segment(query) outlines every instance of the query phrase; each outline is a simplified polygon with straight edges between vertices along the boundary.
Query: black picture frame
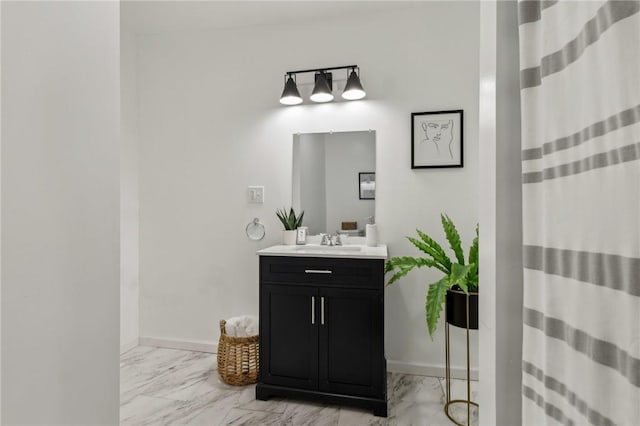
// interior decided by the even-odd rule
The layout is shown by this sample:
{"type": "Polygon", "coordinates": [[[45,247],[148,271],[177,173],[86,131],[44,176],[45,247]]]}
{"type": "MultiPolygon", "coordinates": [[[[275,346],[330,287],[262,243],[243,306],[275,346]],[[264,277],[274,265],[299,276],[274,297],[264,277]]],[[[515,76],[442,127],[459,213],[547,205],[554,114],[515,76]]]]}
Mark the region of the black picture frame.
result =
{"type": "Polygon", "coordinates": [[[375,200],[375,172],[359,172],[358,177],[358,191],[360,200],[375,200]],[[364,183],[369,183],[373,181],[374,186],[373,190],[369,189],[363,190],[362,185],[364,183]],[[373,194],[370,193],[373,192],[373,194]]]}
{"type": "Polygon", "coordinates": [[[456,110],[432,111],[411,113],[411,169],[446,168],[462,168],[464,164],[464,114],[462,109],[456,110]],[[439,146],[440,133],[430,138],[430,129],[434,128],[439,132],[447,126],[451,134],[451,140],[447,146],[439,146]],[[430,118],[434,120],[431,127],[429,122],[430,118]],[[420,134],[415,130],[418,126],[420,134]],[[430,145],[423,145],[426,141],[430,145]],[[451,156],[450,162],[448,156],[451,156]]]}

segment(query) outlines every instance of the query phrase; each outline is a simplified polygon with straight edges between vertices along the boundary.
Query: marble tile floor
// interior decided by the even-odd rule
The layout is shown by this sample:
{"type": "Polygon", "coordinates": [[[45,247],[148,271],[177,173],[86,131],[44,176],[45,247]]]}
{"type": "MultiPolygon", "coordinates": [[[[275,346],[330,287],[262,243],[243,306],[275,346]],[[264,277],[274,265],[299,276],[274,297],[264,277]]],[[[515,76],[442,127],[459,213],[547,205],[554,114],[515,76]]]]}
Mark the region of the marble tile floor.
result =
{"type": "MultiPolygon", "coordinates": [[[[127,426],[160,425],[245,425],[310,426],[407,425],[438,426],[453,425],[443,412],[444,398],[444,379],[392,373],[388,377],[389,418],[379,418],[364,410],[289,399],[262,401],[255,400],[255,385],[238,387],[225,384],[218,376],[215,354],[139,346],[130,350],[121,356],[121,394],[120,423],[127,426]]],[[[452,396],[463,397],[466,393],[466,382],[455,379],[452,383],[452,396]]],[[[466,406],[459,405],[452,415],[466,423],[466,406]]],[[[477,382],[472,382],[472,399],[477,400],[477,382]]],[[[473,410],[472,425],[477,423],[477,410],[473,410]]]]}

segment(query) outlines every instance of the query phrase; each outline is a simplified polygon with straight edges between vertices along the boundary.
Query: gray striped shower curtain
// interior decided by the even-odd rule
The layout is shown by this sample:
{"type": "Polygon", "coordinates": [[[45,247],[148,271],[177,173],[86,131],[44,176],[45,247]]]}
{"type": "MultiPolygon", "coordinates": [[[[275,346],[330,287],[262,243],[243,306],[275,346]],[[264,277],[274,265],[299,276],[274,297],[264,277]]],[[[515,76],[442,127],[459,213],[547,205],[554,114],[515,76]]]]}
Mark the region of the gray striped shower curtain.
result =
{"type": "Polygon", "coordinates": [[[640,1],[519,1],[519,16],[522,131],[524,277],[523,376],[523,425],[640,425],[640,1]]]}

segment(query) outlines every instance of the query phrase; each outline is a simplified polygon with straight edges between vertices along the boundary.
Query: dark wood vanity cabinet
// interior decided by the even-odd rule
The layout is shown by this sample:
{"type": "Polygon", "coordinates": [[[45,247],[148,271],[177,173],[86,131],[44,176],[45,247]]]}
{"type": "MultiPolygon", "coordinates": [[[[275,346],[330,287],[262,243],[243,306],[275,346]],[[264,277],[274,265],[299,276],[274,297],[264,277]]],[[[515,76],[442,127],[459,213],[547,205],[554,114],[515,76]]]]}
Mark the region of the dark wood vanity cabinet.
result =
{"type": "Polygon", "coordinates": [[[301,398],[357,406],[370,409],[378,416],[387,416],[386,390],[386,362],[384,354],[384,259],[358,259],[301,257],[260,256],[260,375],[255,398],[264,400],[274,396],[301,398]]]}

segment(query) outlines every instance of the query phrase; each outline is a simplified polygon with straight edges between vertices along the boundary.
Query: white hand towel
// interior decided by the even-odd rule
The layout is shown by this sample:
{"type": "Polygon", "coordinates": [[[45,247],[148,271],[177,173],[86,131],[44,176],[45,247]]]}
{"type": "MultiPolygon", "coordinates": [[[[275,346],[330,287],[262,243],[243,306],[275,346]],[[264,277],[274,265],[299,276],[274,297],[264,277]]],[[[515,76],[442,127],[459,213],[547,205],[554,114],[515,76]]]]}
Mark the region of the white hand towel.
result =
{"type": "Polygon", "coordinates": [[[237,333],[235,324],[229,321],[227,321],[225,325],[225,331],[228,336],[232,337],[236,337],[237,333]]]}
{"type": "Polygon", "coordinates": [[[247,337],[257,335],[259,330],[257,317],[253,316],[239,316],[230,318],[226,321],[225,330],[227,335],[235,337],[247,337]]]}

